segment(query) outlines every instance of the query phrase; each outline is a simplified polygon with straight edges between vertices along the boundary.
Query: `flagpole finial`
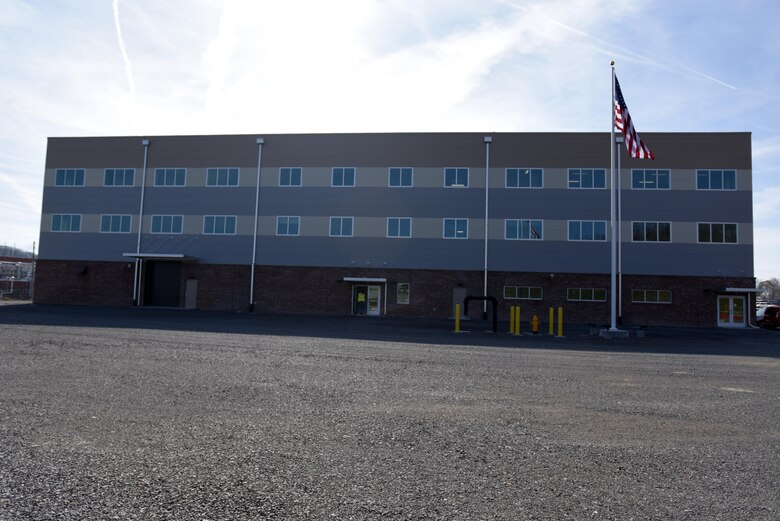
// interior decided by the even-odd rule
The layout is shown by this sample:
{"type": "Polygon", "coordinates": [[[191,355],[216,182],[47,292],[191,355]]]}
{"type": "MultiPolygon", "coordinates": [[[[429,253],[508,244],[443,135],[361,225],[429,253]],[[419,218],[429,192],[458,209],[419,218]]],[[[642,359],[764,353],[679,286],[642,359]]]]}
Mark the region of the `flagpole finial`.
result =
{"type": "Polygon", "coordinates": [[[614,60],[613,60],[610,61],[610,66],[613,66],[614,68],[615,62],[614,60]]]}

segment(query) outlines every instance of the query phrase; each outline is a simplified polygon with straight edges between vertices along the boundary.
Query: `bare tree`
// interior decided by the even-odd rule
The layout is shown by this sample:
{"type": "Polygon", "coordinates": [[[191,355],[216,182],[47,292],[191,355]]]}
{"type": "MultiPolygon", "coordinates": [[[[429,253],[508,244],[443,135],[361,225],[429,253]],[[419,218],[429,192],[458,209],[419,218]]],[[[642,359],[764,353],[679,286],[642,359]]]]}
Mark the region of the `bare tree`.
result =
{"type": "Polygon", "coordinates": [[[770,278],[772,279],[765,280],[758,283],[757,288],[761,291],[760,295],[762,299],[769,302],[780,301],[780,281],[776,278],[770,278]]]}

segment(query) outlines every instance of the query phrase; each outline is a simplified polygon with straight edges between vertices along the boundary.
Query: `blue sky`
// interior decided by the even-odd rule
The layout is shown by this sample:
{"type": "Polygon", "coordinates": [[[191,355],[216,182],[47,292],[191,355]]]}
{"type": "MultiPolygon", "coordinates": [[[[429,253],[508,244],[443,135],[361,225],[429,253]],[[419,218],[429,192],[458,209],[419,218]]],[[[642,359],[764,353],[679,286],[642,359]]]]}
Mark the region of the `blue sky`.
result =
{"type": "Polygon", "coordinates": [[[780,34],[776,27],[780,6],[776,0],[714,1],[706,3],[678,0],[641,1],[581,0],[304,0],[190,1],[126,0],[34,1],[0,0],[0,117],[0,242],[30,249],[39,232],[46,138],[51,136],[314,132],[453,131],[608,131],[610,114],[610,59],[615,59],[623,91],[639,133],[659,131],[748,131],[753,133],[753,162],[755,269],[757,278],[779,277],[780,241],[780,34]]]}

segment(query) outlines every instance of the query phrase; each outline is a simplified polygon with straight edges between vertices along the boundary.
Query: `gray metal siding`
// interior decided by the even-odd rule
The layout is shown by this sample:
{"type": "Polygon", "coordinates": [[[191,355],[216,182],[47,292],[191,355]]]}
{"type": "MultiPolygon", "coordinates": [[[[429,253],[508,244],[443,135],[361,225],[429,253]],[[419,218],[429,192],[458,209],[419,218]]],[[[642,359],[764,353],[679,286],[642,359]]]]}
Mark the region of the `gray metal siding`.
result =
{"type": "Polygon", "coordinates": [[[623,244],[623,273],[628,274],[708,276],[734,276],[753,277],[753,244],[677,244],[665,245],[646,243],[623,244]]]}
{"type": "MultiPolygon", "coordinates": [[[[485,133],[460,134],[365,134],[264,136],[257,262],[268,265],[397,267],[427,269],[482,269],[483,258],[485,133]],[[442,240],[442,218],[469,218],[469,240],[442,240]],[[354,216],[354,238],[328,238],[330,216],[354,216]],[[413,239],[385,237],[388,217],[412,217],[413,239]],[[443,188],[444,167],[469,167],[469,188],[443,188]],[[388,167],[413,167],[413,188],[388,188],[388,167]],[[332,169],[337,166],[356,167],[356,187],[330,187],[332,169]],[[300,237],[276,237],[276,216],[300,216],[300,237]],[[303,167],[303,187],[278,187],[279,167],[303,167]]],[[[625,273],[737,275],[752,275],[752,221],[750,135],[746,133],[720,134],[642,134],[659,158],[654,163],[622,157],[623,248],[625,273]],[[739,224],[739,245],[696,244],[696,222],[734,222],[739,224]],[[738,169],[737,191],[695,191],[696,168],[738,169]],[[672,222],[672,243],[631,243],[631,221],[672,222]],[[672,170],[671,190],[631,190],[631,168],[672,170]]],[[[567,220],[610,220],[609,191],[567,189],[568,168],[607,168],[609,164],[608,133],[558,134],[494,134],[490,162],[490,218],[489,265],[491,270],[599,273],[609,272],[609,242],[567,242],[567,220]],[[504,219],[543,219],[544,241],[503,241],[504,219]],[[544,189],[504,188],[506,168],[544,168],[544,189]]],[[[151,136],[142,228],[142,251],[149,253],[185,253],[207,263],[248,264],[251,260],[257,157],[256,136],[151,136]],[[236,236],[202,235],[203,215],[237,215],[236,236]],[[240,167],[240,187],[205,187],[206,167],[240,167]],[[154,187],[154,167],[187,167],[187,187],[154,187]],[[151,215],[184,215],[184,229],[182,235],[149,234],[151,215]]],[[[44,189],[41,258],[119,260],[122,253],[135,251],[143,155],[140,137],[119,138],[50,138],[44,189]],[[133,215],[132,234],[98,234],[100,214],[133,215]],[[102,187],[103,169],[128,166],[136,169],[135,187],[102,187]],[[55,168],[87,168],[85,187],[52,187],[55,168]],[[51,213],[82,214],[82,233],[50,233],[51,213]]]]}
{"type": "MultiPolygon", "coordinates": [[[[609,133],[379,133],[375,134],[292,134],[258,135],[149,136],[149,167],[207,167],[224,166],[257,167],[258,148],[255,139],[264,136],[263,167],[294,166],[404,166],[427,167],[462,166],[476,168],[485,167],[485,135],[494,137],[490,149],[492,168],[517,167],[567,168],[576,167],[609,167],[609,133]]],[[[622,165],[623,169],[640,168],[724,168],[752,170],[750,132],[731,133],[642,133],[643,140],[656,152],[657,160],[652,162],[626,157],[625,149],[621,148],[622,165]]],[[[133,137],[80,137],[48,138],[46,168],[70,168],[143,167],[143,136],[133,137]]]]}
{"type": "Polygon", "coordinates": [[[622,191],[622,217],[624,221],[675,221],[752,223],[752,193],[744,191],[691,191],[671,190],[669,191],[622,191]]]}
{"type": "MultiPolygon", "coordinates": [[[[261,188],[260,214],[268,216],[285,215],[314,216],[348,215],[370,217],[404,216],[411,217],[456,217],[479,218],[484,216],[484,189],[415,188],[401,193],[389,188],[355,188],[351,189],[302,187],[294,190],[276,187],[261,188]]],[[[735,222],[746,223],[752,221],[752,193],[742,191],[727,192],[689,191],[640,191],[622,190],[622,220],[718,222],[735,222]]],[[[609,190],[526,190],[490,189],[490,218],[495,219],[525,218],[552,219],[609,219],[609,190]]],[[[205,187],[146,188],[145,214],[158,213],[192,215],[254,215],[255,190],[248,188],[228,188],[217,190],[205,187]]],[[[77,189],[56,187],[46,187],[42,213],[116,213],[137,215],[140,201],[140,188],[117,189],[85,187],[77,189]]]]}

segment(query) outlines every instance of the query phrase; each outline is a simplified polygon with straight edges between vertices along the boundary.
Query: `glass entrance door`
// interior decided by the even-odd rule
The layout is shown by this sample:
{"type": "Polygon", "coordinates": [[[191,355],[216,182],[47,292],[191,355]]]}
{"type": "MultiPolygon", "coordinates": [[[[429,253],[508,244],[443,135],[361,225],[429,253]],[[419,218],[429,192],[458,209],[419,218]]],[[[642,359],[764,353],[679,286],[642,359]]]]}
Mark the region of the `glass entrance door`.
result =
{"type": "Polygon", "coordinates": [[[367,309],[366,314],[376,316],[380,315],[381,311],[381,286],[368,286],[368,294],[367,309]]]}
{"type": "Polygon", "coordinates": [[[718,296],[718,327],[745,327],[745,301],[744,297],[736,296],[718,296]]]}

